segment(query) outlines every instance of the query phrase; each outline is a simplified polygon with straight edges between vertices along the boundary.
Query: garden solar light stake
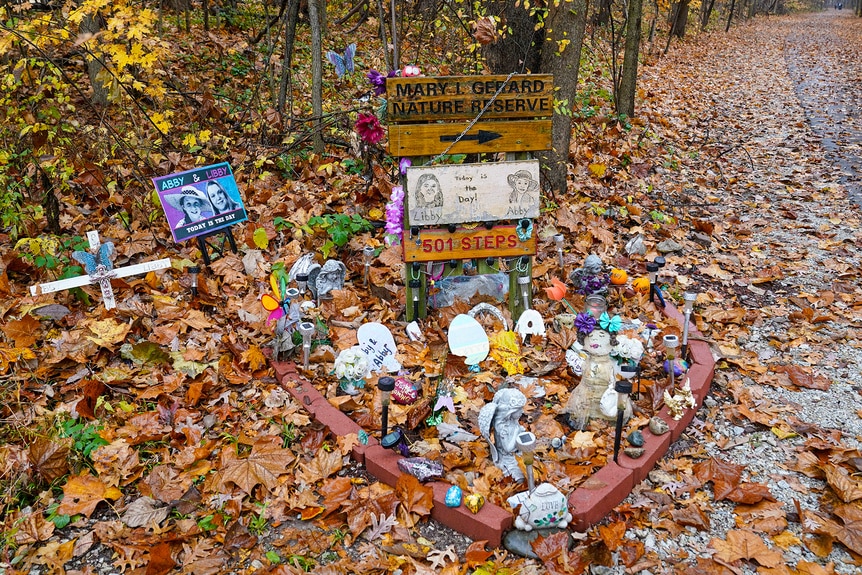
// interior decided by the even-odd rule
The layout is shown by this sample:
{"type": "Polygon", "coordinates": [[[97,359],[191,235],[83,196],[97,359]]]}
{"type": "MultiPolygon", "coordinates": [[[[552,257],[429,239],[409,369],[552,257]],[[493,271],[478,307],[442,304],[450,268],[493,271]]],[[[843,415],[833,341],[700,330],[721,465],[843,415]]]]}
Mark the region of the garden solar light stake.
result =
{"type": "Polygon", "coordinates": [[[686,359],[690,319],[693,310],[693,306],[697,298],[697,293],[691,292],[687,292],[683,293],[684,305],[683,309],[685,321],[684,319],[681,359],[686,359]]]}
{"type": "Polygon", "coordinates": [[[304,321],[299,323],[297,329],[302,336],[303,354],[303,368],[305,372],[309,369],[309,364],[310,350],[312,341],[312,337],[316,330],[315,326],[312,322],[304,321]]]}
{"type": "Polygon", "coordinates": [[[564,259],[563,254],[564,238],[563,234],[555,234],[553,237],[556,247],[558,253],[560,269],[562,273],[564,269],[564,259]]]}
{"type": "Polygon", "coordinates": [[[377,386],[381,393],[381,404],[382,408],[381,421],[381,438],[386,437],[388,433],[388,413],[389,409],[391,392],[394,390],[395,384],[395,379],[389,376],[384,376],[379,378],[377,386]]]}
{"type": "Polygon", "coordinates": [[[614,441],[614,455],[613,460],[617,463],[621,440],[626,408],[628,404],[628,398],[632,390],[632,382],[627,376],[626,378],[615,381],[615,390],[617,394],[617,414],[614,441]]]}
{"type": "Polygon", "coordinates": [[[369,285],[369,274],[370,268],[374,255],[374,248],[371,246],[365,246],[363,249],[364,271],[364,284],[367,288],[369,285]]]}
{"type": "Polygon", "coordinates": [[[678,336],[671,334],[663,336],[663,341],[666,351],[666,363],[670,381],[670,391],[673,392],[675,385],[675,369],[676,349],[679,345],[679,340],[678,336]]]}

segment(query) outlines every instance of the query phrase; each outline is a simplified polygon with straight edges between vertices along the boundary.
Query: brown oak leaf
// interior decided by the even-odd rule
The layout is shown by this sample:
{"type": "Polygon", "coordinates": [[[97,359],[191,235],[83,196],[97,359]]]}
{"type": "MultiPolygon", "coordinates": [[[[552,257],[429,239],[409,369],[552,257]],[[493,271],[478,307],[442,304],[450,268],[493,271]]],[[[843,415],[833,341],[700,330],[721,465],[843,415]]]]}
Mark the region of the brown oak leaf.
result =
{"type": "Polygon", "coordinates": [[[171,548],[169,544],[164,542],[157,544],[150,549],[150,559],[146,569],[146,575],[165,575],[176,567],[176,563],[171,554],[171,548]]]}

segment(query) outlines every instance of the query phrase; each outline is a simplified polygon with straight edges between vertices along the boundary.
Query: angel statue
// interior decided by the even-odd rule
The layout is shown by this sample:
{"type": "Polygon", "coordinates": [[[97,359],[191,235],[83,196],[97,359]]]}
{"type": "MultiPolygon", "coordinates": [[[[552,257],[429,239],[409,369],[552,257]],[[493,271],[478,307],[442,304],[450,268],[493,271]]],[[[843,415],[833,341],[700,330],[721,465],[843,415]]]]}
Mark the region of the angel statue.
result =
{"type": "Polygon", "coordinates": [[[519,434],[526,430],[518,423],[526,403],[526,396],[519,390],[511,388],[505,388],[497,391],[492,402],[483,406],[479,413],[478,423],[481,434],[489,443],[492,460],[503,472],[506,476],[510,476],[516,481],[521,482],[525,478],[517,463],[514,454],[517,450],[516,441],[519,434]],[[493,427],[494,442],[491,441],[491,432],[493,427]]]}

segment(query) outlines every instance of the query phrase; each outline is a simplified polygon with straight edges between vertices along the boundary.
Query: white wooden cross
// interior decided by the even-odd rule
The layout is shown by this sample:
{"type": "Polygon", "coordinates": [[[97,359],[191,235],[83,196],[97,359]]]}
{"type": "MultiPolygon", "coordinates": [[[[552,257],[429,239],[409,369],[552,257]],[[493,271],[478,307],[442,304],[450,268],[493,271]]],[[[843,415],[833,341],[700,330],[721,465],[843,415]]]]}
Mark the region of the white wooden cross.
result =
{"type": "Polygon", "coordinates": [[[171,267],[171,262],[169,258],[114,269],[110,258],[115,248],[111,242],[100,244],[99,235],[97,231],[89,231],[87,236],[91,253],[85,252],[74,252],[73,257],[83,265],[87,274],[29,287],[32,296],[99,283],[106,309],[112,309],[116,307],[114,295],[110,281],[113,278],[121,278],[171,267]]]}

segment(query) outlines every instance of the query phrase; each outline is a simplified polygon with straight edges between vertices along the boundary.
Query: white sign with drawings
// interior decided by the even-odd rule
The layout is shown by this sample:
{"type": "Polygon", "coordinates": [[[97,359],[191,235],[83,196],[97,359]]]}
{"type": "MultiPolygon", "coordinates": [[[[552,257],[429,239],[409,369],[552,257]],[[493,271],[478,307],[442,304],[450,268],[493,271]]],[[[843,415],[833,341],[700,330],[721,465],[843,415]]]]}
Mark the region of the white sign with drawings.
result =
{"type": "Polygon", "coordinates": [[[504,220],[533,219],[539,216],[540,197],[539,178],[539,162],[535,160],[524,161],[409,167],[406,174],[407,223],[412,226],[436,226],[450,224],[504,220]]]}

